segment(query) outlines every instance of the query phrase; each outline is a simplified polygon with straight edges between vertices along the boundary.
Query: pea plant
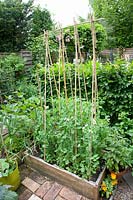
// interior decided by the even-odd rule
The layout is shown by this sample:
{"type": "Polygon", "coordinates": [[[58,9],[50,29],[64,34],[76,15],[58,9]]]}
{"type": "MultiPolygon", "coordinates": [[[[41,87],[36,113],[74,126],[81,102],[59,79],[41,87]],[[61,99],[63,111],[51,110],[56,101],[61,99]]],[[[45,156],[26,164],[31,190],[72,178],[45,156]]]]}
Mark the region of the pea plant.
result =
{"type": "MultiPolygon", "coordinates": [[[[92,131],[91,126],[90,116],[91,112],[91,103],[84,101],[82,103],[82,110],[83,114],[81,118],[80,107],[80,102],[77,98],[77,118],[75,124],[74,109],[74,102],[72,98],[68,99],[67,104],[64,98],[60,98],[60,114],[58,109],[59,103],[58,99],[54,99],[54,108],[47,108],[47,125],[45,134],[38,133],[35,138],[40,147],[42,157],[43,157],[44,147],[44,143],[46,147],[46,161],[52,164],[55,164],[59,166],[84,178],[89,178],[96,173],[97,169],[100,168],[100,161],[101,159],[99,151],[102,146],[97,147],[96,143],[102,143],[96,139],[103,138],[99,136],[102,135],[103,127],[97,124],[94,131],[94,134],[98,134],[99,138],[94,137],[93,140],[94,145],[93,149],[93,153],[90,159],[89,155],[90,133],[92,131]],[[75,147],[78,150],[75,154],[75,147]],[[90,169],[91,164],[91,171],[90,169]],[[75,136],[76,133],[76,138],[75,136]]],[[[104,122],[102,126],[105,126],[104,122]]]]}

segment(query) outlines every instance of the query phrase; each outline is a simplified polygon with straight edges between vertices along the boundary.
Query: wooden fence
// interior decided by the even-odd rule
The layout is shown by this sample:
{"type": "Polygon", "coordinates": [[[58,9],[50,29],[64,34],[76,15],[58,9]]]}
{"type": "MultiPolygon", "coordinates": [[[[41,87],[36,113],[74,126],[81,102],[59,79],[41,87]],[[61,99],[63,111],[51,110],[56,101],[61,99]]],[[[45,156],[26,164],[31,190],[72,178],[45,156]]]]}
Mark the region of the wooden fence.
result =
{"type": "Polygon", "coordinates": [[[133,48],[126,48],[122,49],[117,48],[113,49],[107,49],[100,52],[100,56],[103,57],[107,58],[107,59],[111,58],[111,56],[117,55],[122,57],[123,58],[127,61],[132,61],[133,59],[133,48]]]}
{"type": "MultiPolygon", "coordinates": [[[[16,54],[21,56],[24,60],[25,61],[25,65],[26,69],[30,67],[32,67],[32,52],[31,52],[27,50],[21,50],[20,52],[16,53],[16,54]]],[[[0,52],[0,57],[5,56],[10,54],[11,53],[4,52],[0,52]]]]}

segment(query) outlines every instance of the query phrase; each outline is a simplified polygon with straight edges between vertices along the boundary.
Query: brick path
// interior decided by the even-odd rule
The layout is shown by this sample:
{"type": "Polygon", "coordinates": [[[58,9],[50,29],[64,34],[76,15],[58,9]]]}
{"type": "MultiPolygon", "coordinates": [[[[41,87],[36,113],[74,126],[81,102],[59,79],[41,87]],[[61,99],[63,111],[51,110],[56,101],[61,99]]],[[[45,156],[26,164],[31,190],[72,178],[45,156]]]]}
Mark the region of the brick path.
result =
{"type": "Polygon", "coordinates": [[[20,168],[21,178],[21,185],[17,191],[19,195],[19,200],[90,200],[80,195],[68,188],[58,183],[53,181],[48,178],[43,176],[36,171],[34,171],[28,168],[24,165],[23,164],[20,168]]]}

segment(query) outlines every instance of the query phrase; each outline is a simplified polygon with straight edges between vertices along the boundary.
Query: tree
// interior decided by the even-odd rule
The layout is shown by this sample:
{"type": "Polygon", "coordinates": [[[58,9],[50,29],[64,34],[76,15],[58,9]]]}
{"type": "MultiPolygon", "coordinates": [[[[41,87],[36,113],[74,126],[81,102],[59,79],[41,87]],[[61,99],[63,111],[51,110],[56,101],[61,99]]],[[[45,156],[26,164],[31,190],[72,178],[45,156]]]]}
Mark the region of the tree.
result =
{"type": "MultiPolygon", "coordinates": [[[[77,26],[79,37],[81,51],[87,58],[87,55],[92,56],[92,36],[91,27],[90,23],[82,23],[77,26]]],[[[69,26],[71,27],[67,27],[64,31],[65,33],[64,35],[66,48],[67,50],[69,60],[72,61],[75,56],[75,49],[74,32],[74,28],[73,26],[69,26]],[[68,39],[69,37],[69,41],[68,39]]],[[[96,44],[96,48],[97,54],[102,50],[105,48],[106,40],[106,32],[104,28],[101,24],[95,23],[96,31],[96,37],[97,39],[96,44]]]]}
{"type": "Polygon", "coordinates": [[[50,13],[46,8],[42,9],[38,6],[39,7],[35,7],[33,11],[31,23],[31,36],[37,37],[38,36],[42,33],[43,33],[44,30],[51,30],[53,25],[52,18],[51,20],[51,15],[50,13]]]}
{"type": "Polygon", "coordinates": [[[107,29],[108,35],[108,47],[112,48],[113,47],[123,47],[121,48],[132,47],[133,45],[133,5],[132,0],[109,0],[111,1],[105,0],[94,0],[93,5],[96,17],[99,18],[104,18],[104,22],[103,22],[107,29]]]}
{"type": "Polygon", "coordinates": [[[0,0],[0,51],[5,52],[3,51],[10,52],[16,52],[26,47],[26,44],[30,36],[37,36],[42,33],[43,29],[51,29],[52,25],[53,25],[52,22],[50,14],[48,10],[39,8],[39,7],[35,8],[33,5],[33,0],[29,0],[26,4],[21,0],[0,0]]]}
{"type": "Polygon", "coordinates": [[[20,0],[3,0],[5,1],[0,1],[0,51],[5,51],[9,52],[12,51],[17,51],[23,48],[24,48],[25,44],[28,34],[28,23],[30,19],[31,15],[31,11],[33,2],[32,0],[29,0],[28,3],[24,3],[20,0]]]}
{"type": "MultiPolygon", "coordinates": [[[[81,51],[85,56],[86,59],[87,55],[91,56],[92,54],[92,41],[91,28],[90,24],[86,23],[85,23],[77,26],[78,30],[80,43],[81,51]]],[[[27,46],[28,46],[29,50],[32,51],[33,59],[34,62],[37,62],[44,63],[45,59],[45,48],[44,37],[45,36],[41,35],[38,37],[33,38],[33,40],[29,42],[27,46]]],[[[73,26],[69,26],[71,27],[64,28],[63,32],[64,34],[64,40],[68,58],[69,62],[72,62],[75,57],[75,49],[74,32],[74,28],[73,26]]],[[[55,30],[49,32],[49,43],[51,55],[53,62],[57,62],[59,58],[59,35],[60,35],[59,31],[55,30]]],[[[105,48],[106,38],[106,32],[104,28],[101,24],[96,24],[96,32],[97,42],[96,40],[97,48],[97,53],[105,48]]]]}

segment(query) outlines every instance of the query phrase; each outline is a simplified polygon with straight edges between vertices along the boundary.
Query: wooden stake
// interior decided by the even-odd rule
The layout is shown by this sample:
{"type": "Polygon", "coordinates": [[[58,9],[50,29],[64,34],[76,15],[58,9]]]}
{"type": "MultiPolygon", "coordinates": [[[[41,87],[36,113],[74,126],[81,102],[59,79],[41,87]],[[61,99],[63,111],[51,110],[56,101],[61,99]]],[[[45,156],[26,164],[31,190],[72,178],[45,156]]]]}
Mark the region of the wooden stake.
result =
{"type": "MultiPolygon", "coordinates": [[[[83,60],[82,62],[82,56],[80,48],[80,44],[78,31],[77,29],[77,38],[78,48],[78,52],[80,57],[80,61],[82,65],[83,60]]],[[[84,71],[84,67],[83,69],[83,74],[84,86],[86,98],[86,99],[88,103],[88,96],[86,84],[84,71]]]]}
{"type": "MultiPolygon", "coordinates": [[[[45,44],[46,44],[45,57],[45,66],[44,81],[44,131],[46,135],[46,85],[47,71],[48,59],[48,55],[47,42],[48,32],[46,32],[48,31],[44,32],[45,44]]],[[[45,141],[44,144],[44,161],[46,158],[46,150],[45,141]]]]}
{"type": "Polygon", "coordinates": [[[75,23],[74,28],[75,42],[75,46],[76,60],[76,67],[78,70],[78,78],[79,92],[80,106],[80,113],[82,119],[82,98],[81,93],[80,78],[80,70],[78,56],[79,49],[78,48],[78,34],[76,22],[74,20],[74,25],[75,23]]]}
{"type": "MultiPolygon", "coordinates": [[[[71,72],[70,74],[71,70],[68,69],[68,74],[70,82],[70,85],[72,98],[73,100],[73,92],[72,83],[71,72]]],[[[61,39],[63,39],[62,42],[64,47],[64,51],[66,59],[67,64],[68,62],[68,58],[66,49],[64,41],[64,37],[61,39]]]]}
{"type": "Polygon", "coordinates": [[[39,65],[37,65],[37,78],[38,88],[38,92],[40,100],[40,104],[41,108],[43,107],[42,102],[41,88],[41,83],[39,75],[39,65]]]}
{"type": "Polygon", "coordinates": [[[91,25],[92,35],[93,51],[93,59],[92,74],[92,124],[95,124],[96,122],[96,109],[97,93],[97,82],[96,67],[96,49],[95,51],[96,47],[96,38],[95,25],[94,16],[95,15],[91,16],[91,25]]]}
{"type": "Polygon", "coordinates": [[[61,58],[62,66],[64,81],[64,89],[65,93],[66,105],[68,100],[67,93],[66,79],[66,77],[65,63],[64,54],[64,42],[63,31],[61,28],[61,58]]]}
{"type": "Polygon", "coordinates": [[[77,71],[78,57],[77,41],[76,30],[75,21],[74,24],[74,29],[75,43],[75,155],[77,155],[77,150],[78,152],[77,145],[78,145],[77,132],[76,128],[77,122],[77,71]]]}
{"type": "Polygon", "coordinates": [[[93,152],[92,150],[93,136],[93,130],[96,123],[96,108],[97,92],[97,86],[96,69],[96,49],[95,51],[96,47],[96,37],[95,26],[94,15],[92,15],[91,18],[91,25],[92,37],[93,53],[93,58],[92,75],[92,108],[91,113],[92,111],[91,116],[91,128],[90,132],[89,149],[89,159],[88,174],[90,177],[91,173],[92,162],[91,160],[93,152]]]}
{"type": "Polygon", "coordinates": [[[60,75],[61,65],[61,34],[60,32],[59,39],[59,77],[58,81],[59,81],[58,85],[59,89],[58,88],[59,93],[58,97],[59,101],[59,116],[60,114],[60,83],[61,79],[60,75]]]}
{"type": "Polygon", "coordinates": [[[52,102],[52,106],[54,109],[53,96],[53,91],[51,79],[50,69],[49,58],[51,63],[51,58],[49,50],[49,44],[48,40],[49,38],[48,33],[47,31],[46,40],[46,45],[48,56],[47,64],[49,76],[50,88],[51,98],[52,102]]]}
{"type": "MultiPolygon", "coordinates": [[[[54,80],[55,87],[57,94],[58,97],[59,93],[56,80],[54,70],[52,70],[52,72],[54,80]]],[[[48,45],[48,52],[50,63],[51,67],[53,65],[51,56],[50,52],[49,43],[48,45]]]]}

